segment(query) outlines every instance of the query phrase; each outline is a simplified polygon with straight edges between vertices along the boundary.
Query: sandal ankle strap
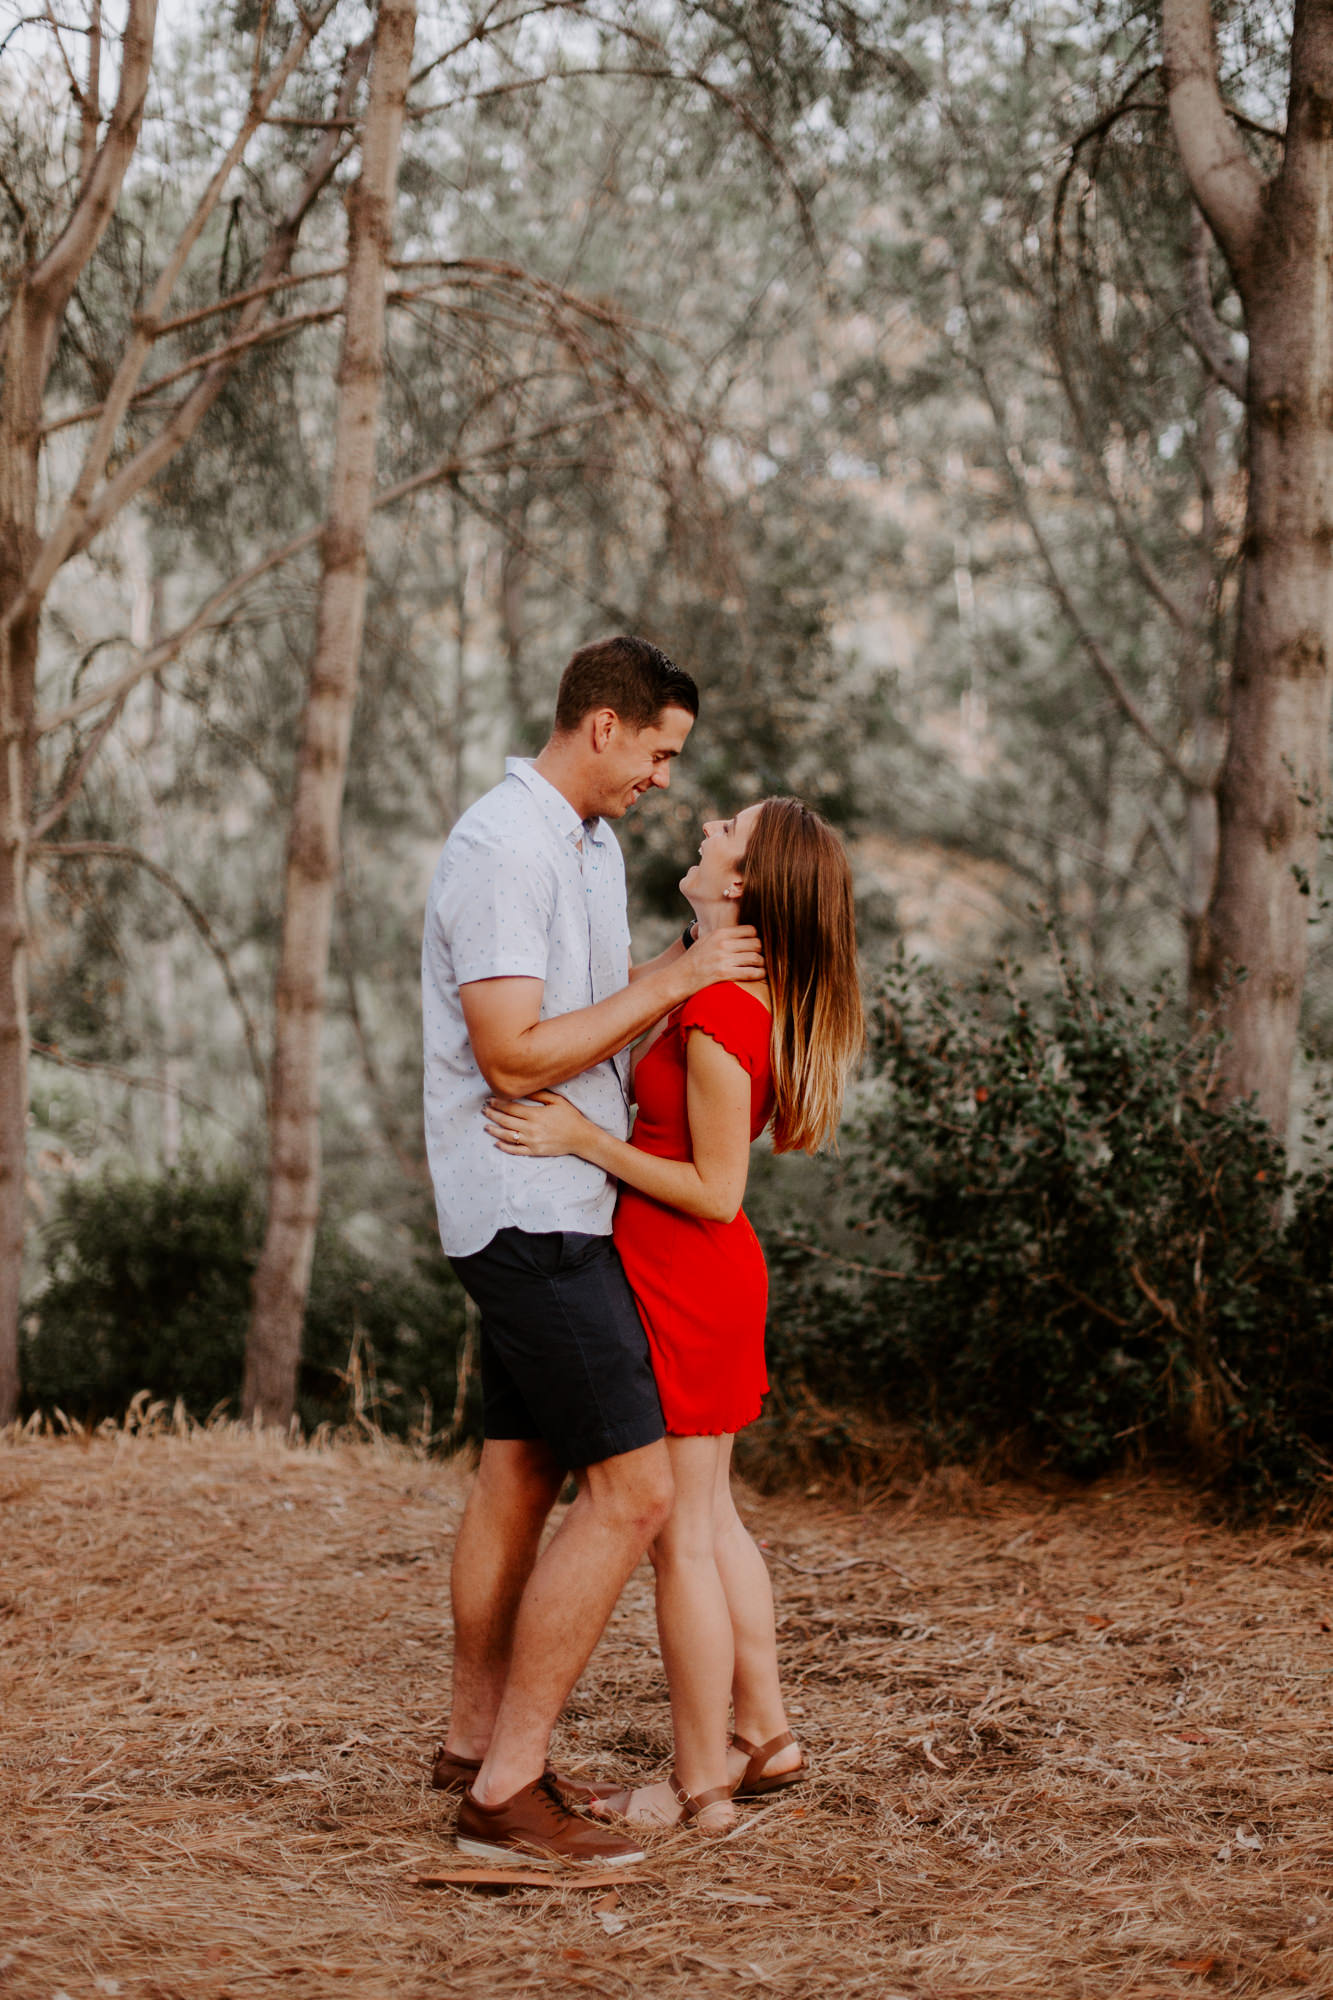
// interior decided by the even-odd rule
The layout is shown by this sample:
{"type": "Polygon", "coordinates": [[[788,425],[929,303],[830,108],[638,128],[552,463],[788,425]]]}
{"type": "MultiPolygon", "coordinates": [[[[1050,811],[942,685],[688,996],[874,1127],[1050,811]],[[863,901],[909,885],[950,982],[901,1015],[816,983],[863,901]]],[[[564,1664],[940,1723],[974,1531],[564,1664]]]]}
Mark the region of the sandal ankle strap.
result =
{"type": "Polygon", "coordinates": [[[733,1787],[729,1784],[712,1787],[697,1795],[689,1794],[681,1784],[674,1769],[671,1775],[672,1790],[677,1802],[682,1808],[682,1824],[687,1824],[697,1818],[702,1811],[713,1804],[732,1799],[733,1787]]]}
{"type": "Polygon", "coordinates": [[[748,1757],[749,1761],[745,1770],[738,1782],[737,1788],[751,1784],[758,1778],[773,1755],[797,1741],[793,1733],[789,1730],[781,1733],[759,1747],[734,1732],[731,1739],[732,1745],[748,1757]]]}

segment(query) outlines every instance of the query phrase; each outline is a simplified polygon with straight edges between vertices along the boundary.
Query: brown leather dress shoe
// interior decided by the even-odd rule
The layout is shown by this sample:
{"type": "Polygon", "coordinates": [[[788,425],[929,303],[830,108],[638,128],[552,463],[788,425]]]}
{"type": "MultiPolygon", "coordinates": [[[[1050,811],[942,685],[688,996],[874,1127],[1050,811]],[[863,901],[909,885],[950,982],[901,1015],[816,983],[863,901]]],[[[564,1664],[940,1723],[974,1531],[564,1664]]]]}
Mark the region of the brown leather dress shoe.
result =
{"type": "Polygon", "coordinates": [[[432,1769],[431,1784],[434,1789],[444,1792],[462,1792],[467,1790],[481,1767],[482,1759],[471,1759],[451,1752],[441,1743],[435,1754],[432,1769]]]}
{"type": "Polygon", "coordinates": [[[645,1859],[644,1851],[633,1841],[582,1818],[569,1809],[549,1773],[495,1807],[483,1806],[467,1789],[460,1804],[456,1828],[456,1845],[461,1853],[473,1858],[503,1862],[522,1858],[541,1864],[571,1863],[604,1867],[639,1863],[645,1859]]]}
{"type": "MultiPolygon", "coordinates": [[[[450,1751],[442,1743],[435,1753],[430,1784],[434,1789],[447,1793],[463,1793],[468,1789],[481,1767],[481,1759],[470,1759],[450,1751]]],[[[581,1807],[590,1804],[604,1793],[614,1788],[610,1782],[596,1784],[578,1780],[548,1766],[544,1774],[552,1779],[566,1799],[581,1807]]]]}

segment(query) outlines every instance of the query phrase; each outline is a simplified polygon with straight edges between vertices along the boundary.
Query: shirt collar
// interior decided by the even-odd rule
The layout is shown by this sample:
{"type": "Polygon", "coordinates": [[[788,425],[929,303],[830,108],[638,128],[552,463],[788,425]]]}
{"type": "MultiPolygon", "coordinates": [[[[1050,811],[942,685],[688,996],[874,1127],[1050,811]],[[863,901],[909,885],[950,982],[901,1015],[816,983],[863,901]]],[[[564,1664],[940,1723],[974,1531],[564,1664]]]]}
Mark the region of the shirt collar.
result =
{"type": "Polygon", "coordinates": [[[567,839],[575,846],[586,837],[598,845],[602,845],[605,835],[604,821],[598,816],[587,822],[582,820],[564,795],[537,771],[533,759],[512,756],[505,759],[506,774],[517,778],[532,794],[544,816],[561,837],[567,839]]]}

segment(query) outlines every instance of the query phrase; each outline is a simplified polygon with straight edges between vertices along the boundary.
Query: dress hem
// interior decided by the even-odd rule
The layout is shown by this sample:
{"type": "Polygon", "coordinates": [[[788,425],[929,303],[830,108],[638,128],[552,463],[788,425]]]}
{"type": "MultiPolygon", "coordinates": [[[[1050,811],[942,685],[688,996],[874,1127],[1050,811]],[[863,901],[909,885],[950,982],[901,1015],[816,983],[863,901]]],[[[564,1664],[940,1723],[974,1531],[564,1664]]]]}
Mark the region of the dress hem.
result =
{"type": "Polygon", "coordinates": [[[722,1423],[706,1428],[700,1427],[678,1428],[668,1419],[666,1423],[666,1435],[678,1437],[719,1437],[725,1435],[734,1435],[756,1421],[762,1413],[762,1402],[752,1413],[734,1424],[722,1423]]]}

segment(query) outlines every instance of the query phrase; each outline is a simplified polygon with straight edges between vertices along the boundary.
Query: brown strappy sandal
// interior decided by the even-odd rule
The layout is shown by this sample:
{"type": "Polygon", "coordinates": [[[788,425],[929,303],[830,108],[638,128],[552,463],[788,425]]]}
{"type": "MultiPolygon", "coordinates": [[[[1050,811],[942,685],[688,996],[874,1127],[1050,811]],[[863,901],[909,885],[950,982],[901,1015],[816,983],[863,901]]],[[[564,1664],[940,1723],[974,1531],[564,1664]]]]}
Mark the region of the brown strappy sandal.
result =
{"type": "MultiPolygon", "coordinates": [[[[714,1804],[732,1800],[733,1790],[729,1784],[710,1788],[698,1795],[692,1795],[685,1790],[673,1767],[669,1780],[674,1797],[682,1809],[680,1818],[674,1822],[633,1820],[627,1822],[637,1827],[660,1826],[664,1832],[693,1824],[704,1810],[714,1804]]],[[[636,1786],[600,1793],[595,1801],[595,1811],[626,1819],[634,1791],[645,1788],[636,1786]]]]}
{"type": "Polygon", "coordinates": [[[810,1775],[803,1754],[797,1765],[789,1770],[764,1776],[764,1768],[773,1755],[797,1741],[792,1731],[786,1731],[761,1746],[756,1746],[743,1737],[733,1734],[730,1740],[732,1745],[748,1757],[749,1761],[732,1791],[733,1798],[749,1798],[761,1796],[804,1781],[810,1775]]]}

